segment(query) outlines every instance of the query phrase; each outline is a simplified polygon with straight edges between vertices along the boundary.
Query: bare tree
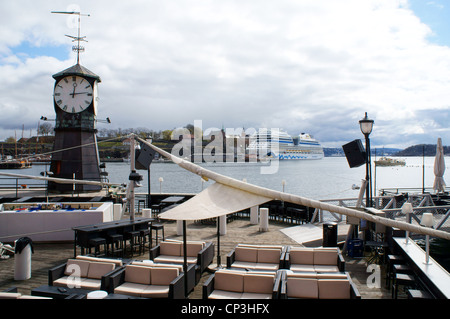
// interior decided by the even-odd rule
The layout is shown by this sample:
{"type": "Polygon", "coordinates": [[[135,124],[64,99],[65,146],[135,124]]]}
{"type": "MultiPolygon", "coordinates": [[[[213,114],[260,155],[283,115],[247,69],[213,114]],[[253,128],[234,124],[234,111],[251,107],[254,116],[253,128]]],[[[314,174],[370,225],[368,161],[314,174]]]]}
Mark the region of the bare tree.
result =
{"type": "Polygon", "coordinates": [[[46,122],[39,125],[39,127],[38,134],[40,135],[47,136],[52,134],[53,132],[53,127],[50,123],[46,122]]]}

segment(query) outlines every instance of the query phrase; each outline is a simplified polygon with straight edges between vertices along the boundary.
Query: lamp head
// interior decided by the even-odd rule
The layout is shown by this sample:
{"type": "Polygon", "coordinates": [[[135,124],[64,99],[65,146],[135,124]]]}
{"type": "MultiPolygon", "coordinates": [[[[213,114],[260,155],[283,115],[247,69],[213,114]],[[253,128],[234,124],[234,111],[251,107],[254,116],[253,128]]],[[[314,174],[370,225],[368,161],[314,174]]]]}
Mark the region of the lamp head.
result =
{"type": "Polygon", "coordinates": [[[374,121],[368,118],[367,113],[366,111],[365,113],[365,117],[361,120],[359,122],[361,131],[364,135],[368,135],[372,132],[374,121]]]}
{"type": "Polygon", "coordinates": [[[403,214],[409,214],[413,212],[412,204],[407,202],[405,202],[402,206],[402,208],[401,209],[403,214]]]}
{"type": "Polygon", "coordinates": [[[433,214],[431,213],[423,213],[422,217],[421,224],[422,225],[426,227],[433,227],[434,225],[433,214]]]}

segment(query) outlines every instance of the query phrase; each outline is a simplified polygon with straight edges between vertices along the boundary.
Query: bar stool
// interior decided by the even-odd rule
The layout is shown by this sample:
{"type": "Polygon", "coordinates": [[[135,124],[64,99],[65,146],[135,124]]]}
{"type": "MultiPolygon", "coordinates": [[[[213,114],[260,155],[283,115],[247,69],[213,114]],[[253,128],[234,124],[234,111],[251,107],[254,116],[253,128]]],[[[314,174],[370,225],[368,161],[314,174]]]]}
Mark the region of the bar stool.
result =
{"type": "Polygon", "coordinates": [[[145,253],[146,243],[147,245],[147,238],[148,240],[148,247],[150,250],[151,243],[150,232],[149,228],[144,228],[139,230],[140,235],[140,239],[142,248],[142,252],[145,253]]]}
{"type": "Polygon", "coordinates": [[[405,260],[403,256],[397,255],[393,255],[389,254],[387,257],[386,277],[386,287],[390,287],[390,283],[393,276],[393,265],[396,264],[405,264],[405,260]]]}
{"type": "Polygon", "coordinates": [[[393,272],[395,277],[395,274],[400,273],[411,274],[412,272],[412,270],[410,266],[406,264],[394,264],[393,267],[393,272]]]}
{"type": "Polygon", "coordinates": [[[107,236],[107,242],[110,246],[110,250],[109,250],[112,256],[113,256],[117,253],[119,253],[122,258],[124,255],[124,242],[123,235],[121,234],[111,234],[107,236]]]}
{"type": "Polygon", "coordinates": [[[94,248],[94,256],[96,257],[100,255],[100,247],[102,244],[104,248],[103,251],[103,255],[106,255],[107,249],[106,239],[105,238],[97,237],[98,238],[93,238],[89,240],[89,254],[91,254],[91,248],[94,248]]]}
{"type": "Polygon", "coordinates": [[[160,230],[162,230],[162,237],[161,237],[163,241],[165,240],[164,231],[164,226],[161,224],[152,224],[150,227],[150,234],[151,248],[152,246],[152,242],[153,238],[155,238],[156,242],[156,245],[158,245],[158,237],[159,239],[158,232],[160,230]],[[152,234],[153,232],[154,229],[155,231],[156,236],[154,237],[153,236],[152,234]]]}
{"type": "Polygon", "coordinates": [[[141,252],[140,233],[139,229],[134,231],[129,231],[125,232],[125,241],[129,240],[130,249],[132,257],[135,249],[135,248],[139,248],[139,255],[141,252]]]}
{"type": "Polygon", "coordinates": [[[157,218],[158,218],[158,216],[161,212],[161,205],[157,204],[155,204],[151,206],[151,211],[152,217],[157,218]]]}
{"type": "Polygon", "coordinates": [[[425,291],[416,289],[407,289],[407,293],[408,299],[433,299],[433,296],[429,293],[425,291]]]}
{"type": "Polygon", "coordinates": [[[415,280],[414,276],[408,274],[398,273],[394,275],[394,281],[392,287],[392,298],[397,300],[398,294],[399,285],[402,285],[406,287],[414,287],[415,285],[415,280]]]}

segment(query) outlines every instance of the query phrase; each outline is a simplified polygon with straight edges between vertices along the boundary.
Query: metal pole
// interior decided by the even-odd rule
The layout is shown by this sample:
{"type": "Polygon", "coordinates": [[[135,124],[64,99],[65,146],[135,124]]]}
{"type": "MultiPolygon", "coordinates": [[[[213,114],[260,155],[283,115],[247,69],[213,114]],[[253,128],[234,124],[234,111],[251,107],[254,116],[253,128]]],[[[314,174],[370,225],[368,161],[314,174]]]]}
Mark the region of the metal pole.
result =
{"type": "Polygon", "coordinates": [[[217,268],[219,268],[221,267],[221,263],[220,246],[220,217],[221,216],[217,217],[217,268]]]}
{"type": "Polygon", "coordinates": [[[184,272],[184,281],[185,295],[187,298],[188,292],[188,283],[187,264],[187,248],[186,229],[186,220],[183,220],[182,229],[183,227],[183,238],[184,246],[183,244],[184,262],[183,266],[184,272]]]}
{"type": "Polygon", "coordinates": [[[151,194],[150,177],[150,165],[148,168],[148,193],[147,204],[147,208],[150,208],[151,206],[151,194]]]}
{"type": "Polygon", "coordinates": [[[426,258],[425,262],[426,264],[430,264],[429,260],[430,258],[430,252],[429,237],[431,236],[427,235],[426,236],[426,258]]]}
{"type": "Polygon", "coordinates": [[[426,193],[425,192],[425,147],[424,144],[422,148],[423,150],[423,156],[422,173],[423,177],[422,178],[422,194],[426,193]]]}
{"type": "Polygon", "coordinates": [[[371,160],[371,155],[370,142],[369,135],[367,135],[367,145],[368,155],[369,173],[369,206],[372,207],[372,196],[373,192],[372,187],[372,179],[371,160]]]}
{"type": "MultiPolygon", "coordinates": [[[[134,191],[135,181],[130,181],[130,219],[134,221],[135,215],[135,206],[134,208],[135,202],[135,193],[134,191]]],[[[130,135],[130,167],[131,173],[135,171],[135,142],[134,135],[130,135]]]]}
{"type": "Polygon", "coordinates": [[[367,180],[366,189],[366,207],[370,207],[370,197],[369,193],[370,191],[370,187],[369,166],[369,156],[368,141],[368,137],[365,133],[366,152],[366,182],[367,180]]]}

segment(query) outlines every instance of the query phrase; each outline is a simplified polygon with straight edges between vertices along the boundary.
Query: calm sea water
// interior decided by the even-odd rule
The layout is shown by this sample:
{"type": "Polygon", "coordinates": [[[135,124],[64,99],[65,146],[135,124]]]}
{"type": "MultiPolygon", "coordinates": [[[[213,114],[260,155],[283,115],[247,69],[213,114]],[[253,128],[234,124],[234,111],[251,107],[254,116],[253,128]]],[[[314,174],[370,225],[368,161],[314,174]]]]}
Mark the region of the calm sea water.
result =
{"type": "MultiPolygon", "coordinates": [[[[285,182],[284,191],[294,194],[314,199],[327,199],[357,197],[360,191],[351,188],[353,184],[360,186],[362,181],[365,177],[365,166],[350,168],[345,157],[327,157],[321,160],[301,161],[280,161],[276,164],[243,163],[204,163],[199,165],[215,172],[241,180],[245,179],[249,183],[280,191],[283,191],[283,179],[285,182]],[[263,174],[264,170],[271,170],[273,174],[263,174]]],[[[372,174],[374,189],[389,188],[422,188],[423,175],[425,176],[425,187],[432,187],[434,180],[434,157],[425,158],[424,165],[422,157],[410,157],[406,159],[406,166],[400,167],[376,167],[372,164],[372,174]],[[426,172],[423,174],[423,165],[426,172]]],[[[150,184],[152,193],[162,192],[167,193],[197,193],[214,182],[212,181],[205,182],[198,176],[181,168],[177,164],[155,162],[150,165],[150,184]],[[158,182],[161,176],[163,182],[158,182]]],[[[128,181],[129,169],[129,163],[106,163],[110,181],[119,183],[128,181]]],[[[137,192],[147,193],[148,179],[148,173],[145,169],[137,171],[143,176],[142,187],[137,189],[137,192]]],[[[444,180],[450,181],[450,169],[446,169],[444,180]]]]}
{"type": "MultiPolygon", "coordinates": [[[[326,157],[321,160],[299,161],[281,161],[270,164],[250,163],[204,163],[200,165],[215,172],[241,180],[245,179],[249,183],[280,191],[283,190],[283,179],[285,182],[284,191],[297,195],[314,199],[354,198],[358,196],[359,190],[352,189],[352,185],[360,186],[362,181],[365,177],[365,166],[350,168],[345,157],[326,157]],[[271,170],[273,174],[264,174],[264,170],[271,170]]],[[[374,189],[391,188],[422,188],[424,174],[426,187],[432,187],[434,180],[434,157],[407,157],[405,167],[376,167],[372,164],[372,174],[374,189]],[[426,169],[423,175],[423,165],[426,169]]],[[[172,163],[153,162],[150,167],[151,193],[197,193],[215,182],[213,181],[204,182],[199,176],[187,171],[172,163]],[[164,182],[158,182],[161,177],[164,182]]],[[[115,183],[127,183],[131,165],[125,163],[106,163],[106,170],[109,174],[109,181],[115,183]]],[[[28,169],[16,170],[3,170],[3,172],[37,176],[46,169],[46,165],[35,165],[28,169]]],[[[148,193],[148,170],[137,170],[143,177],[142,186],[135,191],[139,193],[148,193]]],[[[450,169],[446,168],[444,179],[450,184],[450,169]]],[[[19,184],[31,183],[29,180],[20,180],[19,184]]],[[[1,184],[16,182],[2,179],[1,184]]],[[[40,183],[38,180],[32,183],[40,183]]]]}

